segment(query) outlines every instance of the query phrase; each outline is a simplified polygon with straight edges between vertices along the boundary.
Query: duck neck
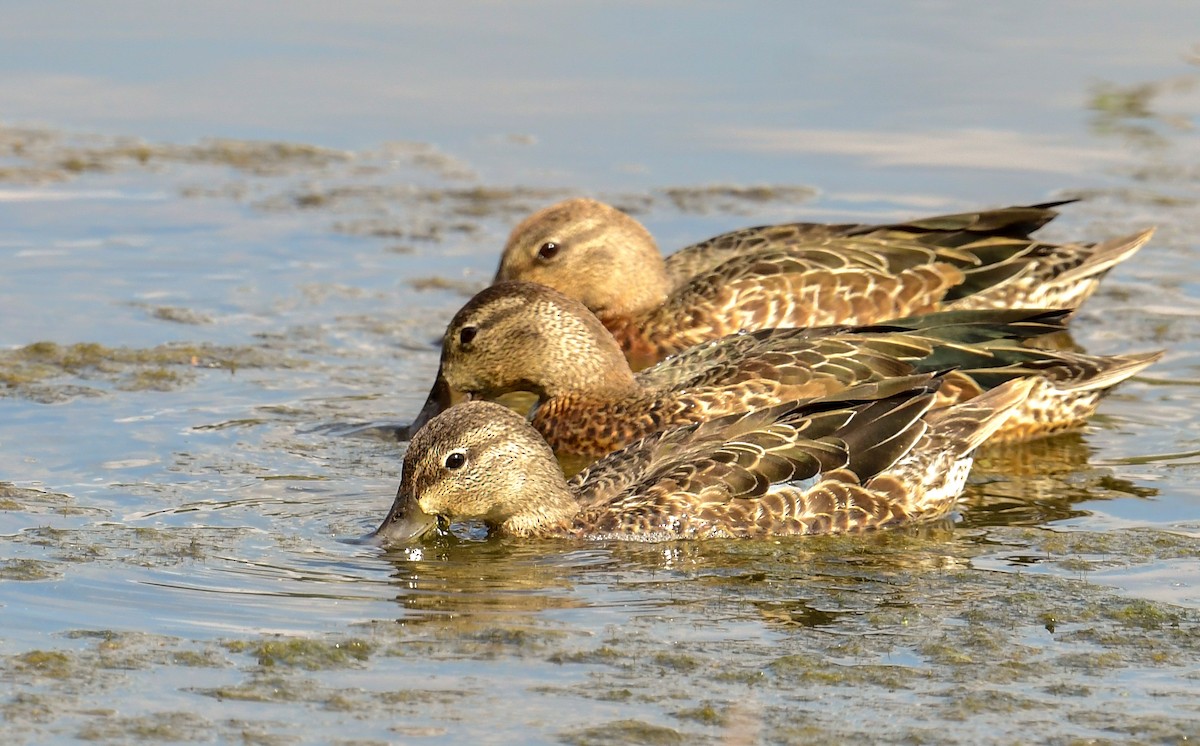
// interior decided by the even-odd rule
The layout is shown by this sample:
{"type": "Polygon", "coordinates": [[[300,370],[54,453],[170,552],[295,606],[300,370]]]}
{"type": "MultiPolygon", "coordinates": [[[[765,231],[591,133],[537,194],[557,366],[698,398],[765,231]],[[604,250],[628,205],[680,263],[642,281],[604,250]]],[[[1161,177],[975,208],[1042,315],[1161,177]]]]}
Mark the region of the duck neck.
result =
{"type": "Polygon", "coordinates": [[[601,321],[609,331],[621,349],[632,371],[636,372],[657,364],[665,355],[647,318],[635,318],[627,316],[614,317],[600,316],[601,321]]]}
{"type": "Polygon", "coordinates": [[[622,218],[615,221],[614,234],[609,240],[623,244],[624,248],[611,254],[606,262],[598,262],[597,271],[605,272],[605,278],[596,284],[599,289],[617,282],[621,286],[604,293],[603,301],[588,304],[603,320],[641,315],[661,306],[667,299],[671,289],[665,261],[652,235],[640,222],[618,211],[613,211],[622,218]]]}
{"type": "Polygon", "coordinates": [[[619,293],[612,294],[604,304],[588,304],[604,320],[635,317],[646,314],[661,306],[667,301],[671,287],[662,258],[656,248],[652,248],[652,256],[647,256],[644,265],[638,268],[636,273],[624,278],[625,282],[619,293]]]}
{"type": "Polygon", "coordinates": [[[545,370],[552,370],[556,373],[543,381],[538,392],[542,403],[568,396],[584,396],[591,399],[614,401],[625,399],[640,392],[640,387],[618,343],[591,313],[580,328],[556,337],[552,342],[557,348],[552,354],[556,359],[547,362],[545,370]]]}
{"type": "Polygon", "coordinates": [[[556,472],[553,480],[540,480],[536,490],[529,491],[537,497],[530,499],[527,494],[520,510],[508,517],[499,524],[500,529],[506,533],[519,536],[546,536],[564,533],[570,526],[574,518],[581,508],[580,504],[567,488],[561,472],[556,472]]]}
{"type": "Polygon", "coordinates": [[[641,390],[631,369],[619,349],[614,349],[614,355],[607,356],[602,365],[588,371],[582,371],[581,379],[578,386],[572,387],[575,393],[585,393],[590,397],[599,400],[622,400],[638,394],[641,390]]]}

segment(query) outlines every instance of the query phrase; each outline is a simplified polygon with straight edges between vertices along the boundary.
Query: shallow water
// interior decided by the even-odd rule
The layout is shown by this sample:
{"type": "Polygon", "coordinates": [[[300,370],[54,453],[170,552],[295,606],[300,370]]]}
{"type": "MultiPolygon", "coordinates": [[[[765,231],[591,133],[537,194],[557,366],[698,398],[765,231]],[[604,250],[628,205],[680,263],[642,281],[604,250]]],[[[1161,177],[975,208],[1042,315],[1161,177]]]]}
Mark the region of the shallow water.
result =
{"type": "Polygon", "coordinates": [[[208,3],[188,11],[123,0],[67,17],[43,3],[7,9],[0,49],[0,508],[1,730],[7,743],[84,741],[723,743],[869,741],[1004,743],[1177,742],[1200,735],[1200,489],[1200,278],[1198,244],[1200,69],[1194,59],[1200,10],[1193,2],[1009,4],[988,9],[932,2],[696,8],[673,4],[344,5],[208,3]],[[387,432],[416,413],[438,360],[434,343],[454,309],[489,279],[508,228],[528,211],[570,194],[594,194],[637,212],[668,250],[725,229],[778,219],[881,220],[1080,195],[1045,235],[1093,240],[1158,224],[1154,242],[1110,276],[1072,325],[1075,340],[1096,354],[1168,348],[1166,359],[1110,397],[1085,433],[984,453],[955,521],[866,537],[644,546],[442,539],[402,551],[354,543],[383,517],[397,486],[402,448],[387,432]]]}

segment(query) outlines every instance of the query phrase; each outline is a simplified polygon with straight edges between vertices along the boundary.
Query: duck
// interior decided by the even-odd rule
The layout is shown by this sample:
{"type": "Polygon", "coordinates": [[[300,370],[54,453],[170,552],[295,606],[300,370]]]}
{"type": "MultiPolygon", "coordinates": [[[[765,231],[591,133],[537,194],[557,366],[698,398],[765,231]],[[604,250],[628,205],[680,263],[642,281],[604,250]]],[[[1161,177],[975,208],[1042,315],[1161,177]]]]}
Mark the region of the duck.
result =
{"type": "Polygon", "coordinates": [[[1016,378],[964,403],[934,409],[940,382],[929,375],[890,379],[870,398],[789,402],[751,412],[743,412],[652,434],[616,451],[567,481],[546,441],[518,412],[489,401],[465,401],[439,414],[415,435],[404,456],[401,481],[393,506],[372,536],[380,543],[407,543],[434,530],[464,523],[482,523],[490,535],[601,540],[657,541],[846,533],[888,528],[949,514],[965,485],[974,452],[1024,400],[1035,382],[1016,378]]]}
{"type": "Polygon", "coordinates": [[[635,440],[659,430],[798,399],[829,396],[854,386],[875,384],[893,377],[957,368],[944,379],[941,404],[968,399],[1013,378],[1028,377],[1038,382],[1027,403],[995,434],[996,441],[1022,441],[1082,426],[1107,390],[1151,364],[1161,353],[1104,357],[1025,346],[1021,340],[1060,330],[1068,312],[1014,309],[941,312],[869,326],[763,330],[740,333],[699,345],[635,374],[612,335],[582,303],[547,286],[528,282],[503,282],[481,290],[453,318],[444,333],[440,366],[435,384],[411,431],[415,432],[430,418],[462,399],[496,399],[514,392],[528,392],[537,398],[530,423],[546,439],[569,473],[635,440]]]}
{"type": "Polygon", "coordinates": [[[753,227],[722,234],[663,258],[650,231],[630,215],[595,199],[573,198],[548,206],[523,219],[510,233],[493,282],[521,280],[546,284],[584,303],[614,335],[635,371],[698,344],[742,330],[871,323],[933,311],[997,308],[1076,308],[1095,291],[1103,275],[1149,242],[1153,229],[1097,243],[1052,244],[1029,237],[1031,233],[1058,215],[1059,202],[932,217],[906,223],[878,225],[796,223],[753,227]]]}

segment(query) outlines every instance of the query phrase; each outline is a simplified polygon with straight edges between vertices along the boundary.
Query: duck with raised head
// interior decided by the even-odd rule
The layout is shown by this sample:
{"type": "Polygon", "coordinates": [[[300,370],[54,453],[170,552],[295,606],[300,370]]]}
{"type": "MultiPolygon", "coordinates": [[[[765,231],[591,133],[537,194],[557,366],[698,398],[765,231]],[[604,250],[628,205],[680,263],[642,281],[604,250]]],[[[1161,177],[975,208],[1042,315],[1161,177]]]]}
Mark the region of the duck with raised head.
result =
{"type": "Polygon", "coordinates": [[[529,392],[539,399],[531,423],[546,439],[569,472],[632,441],[660,430],[798,399],[828,396],[854,386],[877,384],[893,377],[953,369],[943,385],[943,403],[968,399],[1013,378],[1031,377],[1037,384],[1027,404],[996,434],[998,439],[1021,440],[1076,427],[1090,415],[1104,391],[1152,363],[1157,354],[1104,357],[1026,347],[1020,340],[1060,329],[1066,312],[1006,310],[945,312],[868,327],[764,330],[734,335],[694,348],[635,375],[612,336],[584,305],[548,287],[533,283],[499,283],[480,292],[455,315],[445,333],[438,379],[413,429],[461,398],[493,400],[512,392],[529,392]]]}
{"type": "Polygon", "coordinates": [[[965,403],[933,410],[938,382],[925,377],[920,381],[894,379],[880,387],[877,399],[787,403],[750,413],[741,413],[654,434],[613,453],[567,483],[547,442],[517,413],[490,402],[464,402],[437,416],[414,437],[404,458],[402,479],[394,504],[374,536],[383,541],[404,543],[440,525],[477,520],[494,532],[518,536],[651,541],[838,533],[889,527],[946,515],[963,489],[973,453],[1027,396],[1033,380],[1013,380],[965,403]]]}
{"type": "Polygon", "coordinates": [[[1098,243],[1051,244],[1028,237],[1030,233],[1053,218],[1061,202],[934,217],[892,225],[828,225],[801,223],[754,227],[723,234],[663,258],[648,230],[630,215],[596,200],[575,198],[536,211],[514,228],[504,249],[495,282],[522,280],[548,285],[584,303],[614,335],[635,371],[694,345],[742,330],[870,323],[940,310],[994,308],[1075,308],[1093,293],[1104,274],[1147,243],[1153,230],[1098,243]]]}

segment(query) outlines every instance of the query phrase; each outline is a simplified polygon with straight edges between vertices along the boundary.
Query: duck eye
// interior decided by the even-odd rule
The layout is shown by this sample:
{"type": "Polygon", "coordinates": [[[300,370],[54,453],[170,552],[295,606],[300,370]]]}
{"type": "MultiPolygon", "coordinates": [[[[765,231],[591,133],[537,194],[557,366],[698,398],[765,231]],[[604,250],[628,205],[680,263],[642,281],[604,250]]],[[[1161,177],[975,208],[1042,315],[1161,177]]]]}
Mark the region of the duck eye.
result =
{"type": "Polygon", "coordinates": [[[447,469],[455,470],[461,468],[466,462],[466,455],[459,451],[455,451],[446,456],[444,464],[447,469]]]}
{"type": "Polygon", "coordinates": [[[556,256],[561,247],[560,244],[553,242],[547,242],[542,244],[538,251],[538,257],[543,260],[549,260],[556,256]]]}
{"type": "Polygon", "coordinates": [[[467,326],[460,329],[459,336],[459,341],[461,345],[469,344],[477,335],[478,328],[474,326],[467,326]]]}

